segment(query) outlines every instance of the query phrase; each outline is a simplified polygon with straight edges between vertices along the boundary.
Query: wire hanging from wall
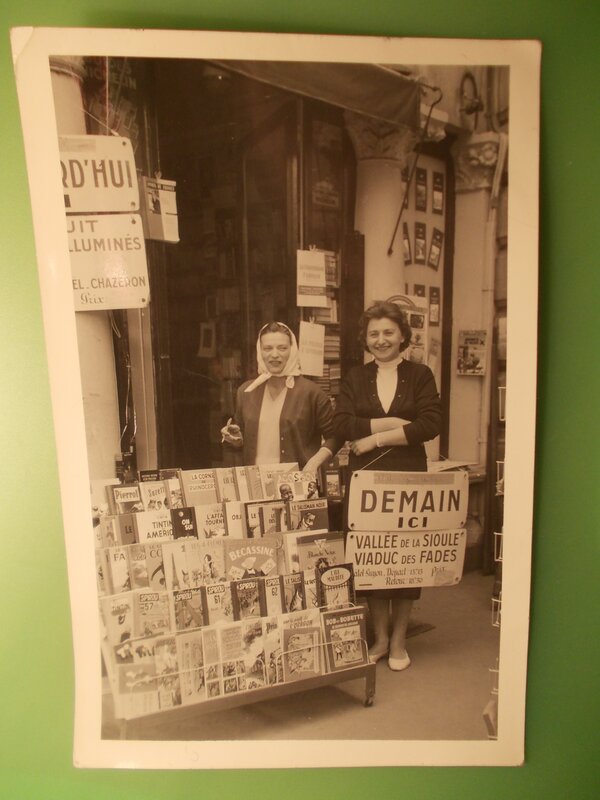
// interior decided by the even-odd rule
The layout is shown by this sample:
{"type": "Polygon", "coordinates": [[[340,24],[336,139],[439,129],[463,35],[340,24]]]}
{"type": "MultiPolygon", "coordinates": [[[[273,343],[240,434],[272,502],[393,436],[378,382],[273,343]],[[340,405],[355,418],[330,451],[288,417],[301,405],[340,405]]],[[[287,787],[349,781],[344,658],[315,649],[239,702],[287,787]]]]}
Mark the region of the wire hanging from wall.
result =
{"type": "Polygon", "coordinates": [[[400,224],[408,195],[416,169],[422,145],[428,134],[428,128],[434,107],[440,103],[443,97],[443,91],[438,87],[420,83],[421,88],[430,90],[438,93],[438,97],[430,104],[425,123],[420,132],[420,136],[416,146],[415,157],[407,179],[401,203],[399,212],[387,252],[388,256],[392,255],[394,251],[394,244],[400,224]]]}

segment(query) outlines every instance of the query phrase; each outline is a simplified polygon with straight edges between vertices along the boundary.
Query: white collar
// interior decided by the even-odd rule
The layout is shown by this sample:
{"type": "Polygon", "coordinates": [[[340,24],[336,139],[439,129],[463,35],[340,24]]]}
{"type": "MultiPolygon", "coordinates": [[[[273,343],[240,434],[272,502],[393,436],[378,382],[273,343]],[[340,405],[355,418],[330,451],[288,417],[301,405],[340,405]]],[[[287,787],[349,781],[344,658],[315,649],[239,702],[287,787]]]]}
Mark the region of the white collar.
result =
{"type": "Polygon", "coordinates": [[[397,358],[392,361],[386,362],[381,362],[376,358],[374,359],[378,369],[385,370],[390,370],[395,369],[404,359],[401,353],[397,358]]]}

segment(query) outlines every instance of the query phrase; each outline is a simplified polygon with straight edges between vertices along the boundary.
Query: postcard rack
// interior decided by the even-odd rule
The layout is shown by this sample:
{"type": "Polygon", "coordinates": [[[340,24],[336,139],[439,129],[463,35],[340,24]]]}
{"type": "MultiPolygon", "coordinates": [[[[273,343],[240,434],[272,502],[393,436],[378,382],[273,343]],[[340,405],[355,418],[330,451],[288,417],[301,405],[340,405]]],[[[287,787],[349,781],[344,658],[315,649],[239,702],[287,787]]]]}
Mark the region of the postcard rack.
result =
{"type": "Polygon", "coordinates": [[[376,683],[376,663],[368,663],[363,665],[304,679],[214,698],[190,705],[180,706],[133,718],[118,720],[120,739],[135,739],[140,730],[145,727],[189,720],[199,715],[227,710],[264,701],[273,700],[290,695],[360,679],[364,680],[364,707],[369,707],[373,705],[376,683]]]}

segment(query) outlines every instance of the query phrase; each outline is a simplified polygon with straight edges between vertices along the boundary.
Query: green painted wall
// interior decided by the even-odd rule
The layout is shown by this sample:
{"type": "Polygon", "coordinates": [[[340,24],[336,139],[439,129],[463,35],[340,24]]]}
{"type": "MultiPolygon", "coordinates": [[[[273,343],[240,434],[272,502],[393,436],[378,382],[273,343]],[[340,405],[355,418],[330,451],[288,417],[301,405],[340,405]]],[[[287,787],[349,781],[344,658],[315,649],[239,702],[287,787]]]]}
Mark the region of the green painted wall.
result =
{"type": "Polygon", "coordinates": [[[598,553],[597,471],[598,357],[591,325],[597,313],[600,238],[598,212],[600,116],[597,89],[600,6],[591,2],[552,0],[487,0],[433,0],[423,3],[339,0],[169,0],[78,0],[4,0],[0,11],[1,205],[0,376],[2,522],[0,664],[1,709],[0,796],[8,800],[126,798],[222,797],[227,798],[461,798],[589,798],[598,796],[598,770],[592,766],[598,709],[598,655],[596,582],[591,579],[598,553]],[[523,768],[330,770],[180,773],[156,773],[76,770],[71,766],[73,681],[66,569],[41,314],[26,174],[8,37],[9,28],[16,25],[187,28],[391,35],[505,38],[538,38],[543,41],[542,224],[538,454],[532,620],[527,723],[527,763],[523,768]]]}

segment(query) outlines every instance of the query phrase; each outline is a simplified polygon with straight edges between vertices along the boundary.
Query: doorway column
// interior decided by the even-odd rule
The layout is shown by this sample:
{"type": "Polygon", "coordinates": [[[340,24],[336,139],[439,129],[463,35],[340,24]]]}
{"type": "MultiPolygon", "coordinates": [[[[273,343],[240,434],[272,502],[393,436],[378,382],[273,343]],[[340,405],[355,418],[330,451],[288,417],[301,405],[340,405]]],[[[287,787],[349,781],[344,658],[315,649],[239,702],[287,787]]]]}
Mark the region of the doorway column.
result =
{"type": "MultiPolygon", "coordinates": [[[[111,477],[115,475],[115,458],[120,452],[119,417],[112,331],[108,312],[96,311],[75,312],[86,434],[87,450],[90,479],[111,477]]],[[[84,73],[83,59],[78,57],[51,57],[50,62],[52,84],[55,106],[57,131],[59,135],[86,135],[86,129],[81,84],[84,73]]]]}
{"type": "Polygon", "coordinates": [[[346,111],[345,117],[347,129],[355,150],[357,161],[357,178],[355,212],[355,228],[365,236],[364,307],[370,306],[375,300],[383,300],[395,294],[405,294],[404,263],[401,224],[396,233],[391,253],[388,252],[403,199],[405,185],[402,180],[402,169],[408,165],[410,155],[418,140],[418,133],[406,127],[395,126],[346,111]]]}

